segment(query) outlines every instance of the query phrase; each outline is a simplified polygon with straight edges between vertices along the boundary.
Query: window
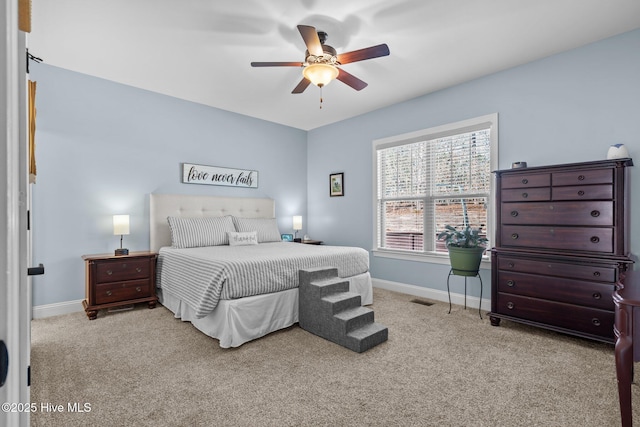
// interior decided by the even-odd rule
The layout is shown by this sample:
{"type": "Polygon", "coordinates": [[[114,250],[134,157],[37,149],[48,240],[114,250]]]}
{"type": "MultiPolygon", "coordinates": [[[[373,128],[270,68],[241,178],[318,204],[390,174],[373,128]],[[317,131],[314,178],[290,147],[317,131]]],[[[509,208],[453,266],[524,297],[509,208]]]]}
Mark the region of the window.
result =
{"type": "Polygon", "coordinates": [[[437,235],[447,223],[458,227],[467,224],[475,228],[480,228],[491,240],[492,220],[492,172],[497,166],[497,113],[473,119],[381,140],[374,141],[374,181],[377,187],[374,210],[376,251],[432,256],[447,252],[444,242],[437,241],[437,235]]]}

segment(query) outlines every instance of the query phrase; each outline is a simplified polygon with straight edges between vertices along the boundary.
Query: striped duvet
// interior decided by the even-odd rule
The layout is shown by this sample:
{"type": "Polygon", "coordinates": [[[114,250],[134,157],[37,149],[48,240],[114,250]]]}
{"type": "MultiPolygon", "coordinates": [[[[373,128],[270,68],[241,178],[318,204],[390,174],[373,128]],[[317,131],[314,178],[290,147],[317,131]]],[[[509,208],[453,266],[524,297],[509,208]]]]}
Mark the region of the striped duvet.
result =
{"type": "Polygon", "coordinates": [[[213,310],[221,299],[231,299],[286,290],[298,287],[298,270],[308,268],[325,266],[337,268],[339,277],[348,277],[368,272],[369,256],[367,251],[361,248],[333,246],[321,246],[282,242],[273,242],[247,246],[216,246],[181,249],[165,247],[159,250],[157,270],[157,287],[179,298],[195,311],[198,318],[204,317],[213,310]]]}

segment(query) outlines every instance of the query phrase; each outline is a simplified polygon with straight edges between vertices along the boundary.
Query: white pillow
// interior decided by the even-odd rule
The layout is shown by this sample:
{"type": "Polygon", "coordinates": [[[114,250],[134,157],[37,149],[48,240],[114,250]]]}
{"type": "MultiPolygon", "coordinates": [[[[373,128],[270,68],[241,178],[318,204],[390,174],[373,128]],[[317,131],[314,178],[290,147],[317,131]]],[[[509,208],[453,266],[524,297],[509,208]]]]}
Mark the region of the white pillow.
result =
{"type": "Polygon", "coordinates": [[[255,230],[250,232],[228,232],[229,245],[232,246],[257,245],[258,243],[257,234],[255,230]]]}
{"type": "Polygon", "coordinates": [[[169,224],[171,233],[172,247],[177,248],[185,248],[209,246],[228,245],[229,243],[227,232],[235,230],[231,216],[217,217],[198,217],[194,218],[174,217],[167,217],[169,224]]]}
{"type": "Polygon", "coordinates": [[[271,242],[277,242],[281,241],[281,236],[277,224],[277,220],[274,218],[243,218],[234,216],[233,221],[238,232],[256,231],[257,235],[258,243],[271,242]]]}

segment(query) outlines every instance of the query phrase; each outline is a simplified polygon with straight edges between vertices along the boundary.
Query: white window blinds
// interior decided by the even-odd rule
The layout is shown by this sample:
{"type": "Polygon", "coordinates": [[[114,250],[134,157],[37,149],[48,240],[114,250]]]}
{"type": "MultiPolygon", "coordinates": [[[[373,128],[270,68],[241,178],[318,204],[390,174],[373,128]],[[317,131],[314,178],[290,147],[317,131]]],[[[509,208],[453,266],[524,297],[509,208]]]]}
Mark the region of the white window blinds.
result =
{"type": "Polygon", "coordinates": [[[448,224],[455,226],[470,225],[475,228],[481,228],[486,235],[488,226],[488,206],[491,189],[491,156],[492,152],[491,123],[484,123],[472,130],[466,129],[452,131],[422,140],[396,141],[390,144],[381,144],[376,147],[377,199],[376,203],[377,233],[376,239],[378,248],[416,252],[447,252],[444,243],[437,241],[437,234],[448,224]]]}

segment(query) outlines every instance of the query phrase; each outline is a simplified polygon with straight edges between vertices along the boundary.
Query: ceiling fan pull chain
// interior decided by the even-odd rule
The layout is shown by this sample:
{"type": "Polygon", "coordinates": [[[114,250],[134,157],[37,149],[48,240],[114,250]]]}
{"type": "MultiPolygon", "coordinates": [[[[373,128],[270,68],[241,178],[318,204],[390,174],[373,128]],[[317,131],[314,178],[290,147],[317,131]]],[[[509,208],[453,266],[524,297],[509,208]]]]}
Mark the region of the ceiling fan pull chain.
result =
{"type": "Polygon", "coordinates": [[[320,86],[320,107],[318,108],[322,109],[323,98],[322,97],[322,86],[320,86]]]}

